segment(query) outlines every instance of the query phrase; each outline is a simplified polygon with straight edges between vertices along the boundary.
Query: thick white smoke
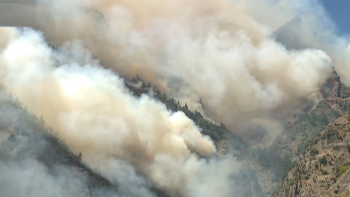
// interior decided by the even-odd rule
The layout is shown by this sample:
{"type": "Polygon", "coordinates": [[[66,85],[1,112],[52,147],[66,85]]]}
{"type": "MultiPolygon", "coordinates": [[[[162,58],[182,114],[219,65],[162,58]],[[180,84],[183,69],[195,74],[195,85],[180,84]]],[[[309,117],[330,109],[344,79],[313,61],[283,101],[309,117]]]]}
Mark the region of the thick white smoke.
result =
{"type": "Polygon", "coordinates": [[[137,75],[157,88],[179,100],[183,105],[187,103],[190,109],[201,111],[217,122],[222,122],[235,132],[239,133],[249,141],[255,136],[261,136],[255,141],[268,146],[283,129],[283,124],[306,107],[317,103],[322,97],[320,89],[333,73],[331,60],[326,53],[314,49],[288,50],[271,36],[276,28],[294,17],[299,4],[288,1],[260,1],[255,5],[256,1],[216,1],[212,0],[204,1],[195,0],[187,1],[169,0],[165,1],[153,0],[140,2],[135,0],[127,1],[120,0],[80,1],[99,10],[105,15],[106,25],[96,24],[89,14],[76,8],[76,1],[67,1],[51,4],[44,8],[50,10],[49,18],[38,22],[46,37],[55,44],[61,45],[68,40],[80,39],[93,55],[101,60],[103,66],[112,68],[124,77],[131,78],[137,75]],[[199,101],[201,100],[205,107],[205,113],[199,101]],[[277,18],[272,12],[280,13],[277,18]],[[54,18],[53,22],[48,22],[50,17],[54,18]],[[263,15],[261,9],[265,11],[263,15]]]}
{"type": "Polygon", "coordinates": [[[322,50],[329,55],[334,65],[334,67],[342,82],[349,86],[350,86],[350,64],[348,60],[349,54],[346,52],[350,42],[348,35],[337,35],[337,25],[332,21],[327,12],[320,2],[319,0],[309,0],[307,1],[297,0],[292,2],[298,11],[296,13],[299,18],[299,22],[295,22],[286,26],[281,41],[292,48],[297,49],[313,48],[322,50]]]}
{"type": "MultiPolygon", "coordinates": [[[[237,172],[239,165],[233,158],[215,159],[201,159],[200,157],[210,158],[216,153],[216,149],[211,139],[201,134],[199,128],[182,112],[169,112],[163,104],[146,95],[138,99],[132,96],[125,87],[122,79],[111,71],[102,68],[95,62],[82,64],[73,60],[82,57],[86,57],[84,61],[92,59],[86,51],[78,57],[76,50],[73,58],[66,54],[54,51],[48,47],[39,33],[27,29],[23,34],[13,35],[14,39],[7,43],[0,56],[0,65],[2,69],[1,82],[10,92],[27,106],[30,111],[42,116],[48,125],[53,127],[59,138],[63,140],[73,152],[82,153],[84,162],[92,169],[100,173],[114,183],[118,184],[131,178],[122,179],[123,171],[127,171],[125,166],[129,166],[130,173],[124,172],[129,176],[133,173],[141,175],[148,182],[142,183],[142,179],[135,178],[135,182],[146,187],[152,186],[165,191],[172,196],[211,196],[220,192],[220,196],[230,196],[234,190],[229,179],[230,174],[237,172]]],[[[72,43],[74,49],[79,48],[78,43],[72,43]]]]}
{"type": "Polygon", "coordinates": [[[4,25],[32,26],[41,30],[48,41],[65,49],[69,54],[54,51],[48,48],[40,35],[31,31],[21,35],[12,29],[0,29],[0,45],[1,51],[0,64],[1,82],[32,111],[44,118],[48,125],[53,127],[59,137],[76,153],[81,152],[85,163],[115,184],[123,185],[124,194],[152,196],[149,187],[159,188],[174,196],[230,196],[235,189],[229,181],[229,175],[239,170],[239,165],[231,157],[220,160],[211,158],[216,151],[212,141],[207,136],[202,136],[198,127],[181,112],[168,112],[163,104],[146,95],[138,99],[130,95],[119,75],[129,80],[137,75],[161,91],[179,100],[183,104],[187,103],[189,108],[204,113],[217,122],[223,122],[234,132],[239,133],[248,141],[266,145],[270,144],[283,129],[283,124],[292,116],[321,99],[320,89],[332,75],[332,61],[344,82],[348,79],[349,52],[346,40],[335,36],[334,28],[317,1],[267,0],[258,1],[250,0],[150,0],[146,1],[130,0],[79,0],[85,5],[95,8],[104,14],[105,22],[99,13],[78,7],[77,1],[61,0],[50,3],[24,4],[20,12],[12,12],[18,5],[10,2],[0,5],[0,23],[4,25]],[[272,37],[276,29],[297,15],[303,21],[288,29],[278,42],[272,37]],[[200,99],[206,107],[203,111],[200,99]],[[107,71],[99,66],[113,69],[107,71]],[[7,18],[6,13],[13,13],[7,18]]]}

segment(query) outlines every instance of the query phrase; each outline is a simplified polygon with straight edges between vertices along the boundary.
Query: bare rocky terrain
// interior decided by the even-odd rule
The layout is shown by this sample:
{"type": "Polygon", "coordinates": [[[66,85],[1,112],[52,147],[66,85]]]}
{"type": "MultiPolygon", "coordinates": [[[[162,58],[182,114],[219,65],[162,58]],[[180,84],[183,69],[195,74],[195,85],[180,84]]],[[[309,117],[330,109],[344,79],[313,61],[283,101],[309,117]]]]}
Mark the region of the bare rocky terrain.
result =
{"type": "Polygon", "coordinates": [[[350,131],[349,116],[345,115],[327,126],[325,130],[311,141],[306,153],[298,165],[289,172],[287,177],[282,182],[280,187],[274,196],[291,196],[289,197],[300,196],[349,196],[350,188],[350,175],[348,170],[350,163],[350,131]]]}
{"type": "Polygon", "coordinates": [[[291,197],[300,196],[350,196],[350,178],[348,169],[350,165],[350,130],[349,113],[350,89],[343,84],[337,79],[334,88],[331,92],[328,98],[325,99],[326,104],[341,114],[343,115],[334,121],[332,121],[323,129],[321,133],[316,135],[310,140],[306,141],[305,152],[294,159],[298,162],[296,166],[289,171],[287,175],[280,184],[273,196],[287,196],[291,197]]]}

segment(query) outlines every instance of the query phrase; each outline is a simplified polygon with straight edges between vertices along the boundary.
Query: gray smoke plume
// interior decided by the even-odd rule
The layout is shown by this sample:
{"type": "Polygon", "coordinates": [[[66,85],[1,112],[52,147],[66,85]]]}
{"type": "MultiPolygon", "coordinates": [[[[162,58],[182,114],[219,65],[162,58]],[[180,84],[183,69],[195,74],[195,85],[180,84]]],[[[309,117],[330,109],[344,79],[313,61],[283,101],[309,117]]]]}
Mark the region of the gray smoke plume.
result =
{"type": "Polygon", "coordinates": [[[1,29],[0,50],[0,67],[1,81],[10,92],[27,106],[30,111],[42,116],[46,123],[56,131],[59,138],[64,141],[73,152],[83,154],[83,162],[96,172],[102,175],[114,184],[121,184],[126,179],[124,194],[141,193],[145,196],[153,195],[148,188],[153,187],[166,191],[170,196],[230,196],[236,189],[230,182],[230,174],[239,171],[240,165],[232,158],[215,159],[216,149],[211,139],[201,134],[199,128],[181,112],[169,112],[164,105],[144,94],[139,100],[131,95],[120,76],[128,80],[137,76],[150,83],[157,89],[188,105],[190,109],[199,111],[218,123],[222,122],[252,144],[270,145],[283,129],[284,124],[294,115],[315,104],[322,98],[321,88],[333,74],[333,65],[343,81],[347,83],[348,54],[347,40],[334,34],[334,27],[317,1],[267,0],[260,1],[248,0],[206,0],[150,0],[146,1],[128,0],[79,0],[62,0],[58,1],[41,1],[24,3],[2,2],[0,8],[0,24],[14,26],[30,26],[41,30],[47,41],[62,48],[63,52],[58,52],[48,48],[40,34],[28,30],[23,34],[7,28],[1,29]],[[283,25],[299,15],[299,22],[283,25]],[[84,8],[81,4],[95,9],[84,8]]]}
{"type": "MultiPolygon", "coordinates": [[[[46,123],[53,128],[59,138],[76,154],[80,152],[83,156],[83,161],[88,167],[109,180],[113,184],[120,185],[121,191],[133,196],[153,196],[148,188],[159,188],[171,196],[211,196],[215,193],[221,196],[230,196],[236,189],[230,180],[230,175],[239,171],[240,165],[234,158],[228,157],[220,159],[211,157],[216,154],[216,149],[211,139],[202,135],[199,128],[182,112],[171,112],[161,103],[149,96],[145,95],[135,99],[124,85],[123,80],[114,72],[101,68],[95,60],[84,50],[74,50],[75,53],[55,51],[48,47],[40,33],[28,29],[23,32],[15,32],[0,55],[1,75],[1,83],[16,97],[27,106],[29,111],[42,116],[46,123]]],[[[71,49],[83,48],[77,43],[71,43],[71,49]]],[[[8,29],[11,33],[14,29],[8,29]]]]}
{"type": "Polygon", "coordinates": [[[1,174],[0,181],[0,196],[13,197],[27,197],[46,196],[50,197],[77,196],[93,196],[97,197],[104,196],[118,196],[113,190],[104,188],[97,184],[92,186],[87,175],[79,164],[77,157],[72,156],[64,146],[60,146],[58,139],[49,134],[48,128],[47,130],[42,119],[38,119],[23,108],[19,102],[14,100],[1,86],[0,95],[0,126],[0,170],[1,174]]]}
{"type": "Polygon", "coordinates": [[[38,14],[37,24],[49,41],[58,46],[66,46],[68,41],[79,40],[101,63],[104,67],[111,68],[127,79],[133,78],[137,75],[164,93],[172,96],[183,104],[187,103],[190,109],[199,111],[218,123],[223,122],[232,130],[255,144],[269,145],[282,130],[284,124],[297,114],[318,102],[322,97],[320,89],[332,75],[333,69],[330,57],[324,52],[314,49],[290,50],[272,38],[275,29],[293,18],[298,12],[299,2],[285,1],[260,1],[255,5],[256,1],[219,1],[209,0],[204,2],[197,0],[186,1],[170,0],[166,1],[154,0],[139,2],[135,0],[127,1],[120,0],[80,1],[85,5],[95,8],[104,14],[105,21],[95,12],[80,8],[76,2],[66,0],[47,4],[37,4],[35,8],[38,14]],[[256,140],[252,140],[252,136],[262,135],[256,140]],[[278,20],[273,12],[279,13],[278,20]],[[265,11],[263,17],[261,8],[265,11]],[[205,105],[205,110],[199,100],[205,105]]]}

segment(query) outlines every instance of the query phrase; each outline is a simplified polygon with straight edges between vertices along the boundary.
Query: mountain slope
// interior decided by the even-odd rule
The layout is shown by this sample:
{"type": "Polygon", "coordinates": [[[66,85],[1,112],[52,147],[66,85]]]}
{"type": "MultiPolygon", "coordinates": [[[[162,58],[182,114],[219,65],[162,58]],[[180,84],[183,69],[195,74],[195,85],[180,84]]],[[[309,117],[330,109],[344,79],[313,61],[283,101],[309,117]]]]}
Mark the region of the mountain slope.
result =
{"type": "MultiPolygon", "coordinates": [[[[76,196],[113,196],[117,194],[123,194],[118,185],[111,184],[108,180],[95,173],[84,165],[78,155],[71,153],[65,145],[59,140],[55,136],[52,130],[46,126],[44,120],[35,116],[22,107],[19,101],[12,99],[10,95],[1,89],[0,106],[0,171],[7,172],[0,180],[4,187],[14,185],[14,181],[18,179],[31,179],[25,173],[36,174],[29,169],[34,169],[37,171],[43,171],[42,178],[32,181],[26,180],[31,184],[18,185],[18,188],[26,188],[30,190],[41,185],[46,188],[41,192],[32,193],[34,195],[39,195],[51,196],[54,194],[61,196],[69,195],[76,196]],[[47,179],[51,180],[49,185],[39,182],[47,179]],[[61,182],[60,179],[70,180],[66,182],[61,182]],[[57,185],[56,189],[51,185],[57,185]]],[[[182,110],[202,128],[204,133],[212,137],[217,143],[223,140],[228,142],[221,147],[227,147],[219,150],[222,154],[228,154],[230,150],[235,150],[235,155],[241,159],[249,156],[250,147],[237,136],[227,129],[224,125],[218,126],[206,120],[197,112],[191,112],[186,106],[182,107],[164,95],[155,97],[164,103],[172,110],[182,110]]],[[[255,171],[247,169],[232,177],[235,183],[240,189],[236,195],[246,197],[252,196],[253,197],[263,196],[255,171]]],[[[26,196],[29,191],[23,191],[19,193],[12,189],[5,189],[0,186],[0,196],[8,196],[9,191],[13,192],[12,196],[26,196]]],[[[155,195],[161,197],[167,196],[163,192],[153,189],[155,195]]],[[[133,93],[138,94],[136,88],[133,93]]]]}
{"type": "Polygon", "coordinates": [[[261,196],[270,196],[282,179],[288,172],[303,156],[310,141],[316,136],[322,132],[327,125],[335,120],[348,110],[347,102],[349,101],[350,89],[344,86],[336,76],[328,82],[322,91],[326,98],[322,100],[312,109],[303,114],[297,116],[294,122],[291,122],[272,146],[264,148],[253,149],[238,136],[226,129],[225,125],[218,126],[207,120],[198,112],[191,112],[186,106],[182,107],[174,100],[158,92],[153,92],[152,88],[150,84],[146,85],[140,78],[133,79],[133,82],[139,84],[138,86],[128,85],[129,88],[138,96],[151,93],[159,100],[165,104],[171,111],[181,110],[199,126],[203,129],[203,133],[210,136],[215,142],[218,149],[221,154],[233,154],[244,162],[247,170],[252,171],[257,180],[255,181],[262,192],[261,196]]]}
{"type": "Polygon", "coordinates": [[[161,94],[158,90],[154,92],[150,84],[146,85],[147,84],[137,77],[135,78],[125,84],[131,91],[134,95],[139,97],[143,94],[152,94],[156,99],[165,104],[168,109],[172,111],[182,111],[202,129],[202,133],[209,136],[213,140],[220,156],[230,154],[235,156],[239,160],[244,163],[244,170],[235,177],[233,177],[235,184],[240,187],[239,193],[236,193],[237,196],[248,197],[260,197],[264,196],[263,191],[260,185],[258,171],[256,171],[255,165],[258,165],[250,145],[246,143],[243,139],[226,128],[225,124],[218,125],[208,120],[200,113],[196,111],[194,112],[188,109],[187,105],[181,107],[180,103],[169,97],[165,94],[161,94]]]}
{"type": "MultiPolygon", "coordinates": [[[[349,113],[350,92],[350,88],[347,87],[337,78],[333,89],[330,94],[325,100],[327,106],[343,115],[334,121],[328,121],[331,123],[320,132],[321,133],[314,132],[314,137],[310,140],[306,140],[303,146],[305,147],[296,160],[300,162],[292,169],[288,172],[288,176],[283,180],[274,196],[350,196],[349,184],[347,167],[350,161],[348,161],[350,148],[348,145],[350,141],[349,134],[350,129],[348,111],[349,113]]],[[[310,134],[307,129],[302,131],[304,136],[310,134]]],[[[324,109],[321,113],[325,113],[324,109]]]]}
{"type": "MultiPolygon", "coordinates": [[[[44,120],[27,111],[18,100],[14,100],[8,92],[0,88],[0,170],[1,174],[0,183],[0,196],[12,197],[27,197],[46,196],[50,197],[73,196],[104,197],[122,195],[125,191],[105,178],[92,171],[81,162],[81,158],[85,155],[76,155],[71,152],[62,141],[58,139],[50,128],[46,126],[44,120]]],[[[151,189],[156,196],[163,197],[168,197],[163,192],[156,189],[151,189]]]]}
{"type": "MultiPolygon", "coordinates": [[[[346,94],[343,89],[339,85],[332,102],[332,106],[325,101],[323,101],[312,111],[290,125],[290,130],[286,130],[286,142],[292,144],[290,154],[285,151],[276,151],[272,148],[254,150],[238,136],[226,128],[224,124],[218,125],[207,119],[200,112],[193,112],[188,109],[187,105],[182,106],[173,99],[159,92],[153,92],[152,87],[143,83],[139,87],[131,84],[127,85],[132,92],[137,96],[144,94],[153,94],[154,98],[165,104],[169,110],[176,111],[182,111],[198,125],[202,129],[202,133],[211,137],[215,142],[219,155],[232,154],[240,160],[244,164],[245,170],[233,178],[241,190],[238,196],[268,196],[285,172],[293,165],[292,158],[304,154],[302,153],[295,154],[299,148],[293,148],[293,141],[298,141],[297,147],[301,144],[305,144],[322,130],[327,124],[335,119],[339,114],[338,110],[345,109],[338,100],[341,99],[346,100],[346,94]],[[305,128],[298,129],[299,126],[304,124],[305,128]],[[345,95],[344,98],[339,98],[339,95],[345,95]],[[311,129],[305,129],[306,127],[311,129]]],[[[51,170],[51,166],[62,165],[68,168],[78,168],[78,173],[80,168],[86,168],[80,162],[79,157],[73,155],[60,143],[54,138],[49,129],[44,126],[40,127],[44,122],[19,107],[19,111],[23,111],[29,118],[18,118],[19,115],[14,116],[16,120],[14,124],[23,126],[21,127],[13,126],[15,131],[10,138],[4,137],[5,141],[4,146],[1,150],[5,150],[2,157],[10,161],[16,161],[16,158],[33,158],[45,168],[49,168],[49,174],[52,174],[51,170]],[[30,136],[29,148],[22,149],[21,137],[30,136]],[[46,145],[38,146],[32,146],[37,141],[44,141],[46,145]],[[33,126],[36,132],[26,131],[33,126]],[[24,152],[29,149],[39,150],[35,151],[24,152]],[[7,153],[12,153],[16,153],[14,157],[7,153]],[[32,121],[26,125],[27,119],[32,121]],[[37,131],[42,133],[37,137],[37,131]],[[56,158],[65,158],[69,158],[61,160],[56,158]],[[23,130],[25,130],[26,135],[23,135],[23,130]],[[62,156],[70,154],[73,156],[62,156]]],[[[94,184],[91,188],[83,186],[89,191],[95,188],[101,189],[99,184],[94,184]]],[[[91,179],[89,173],[86,179],[89,181],[94,179],[95,174],[91,172],[91,179]]],[[[113,192],[115,187],[109,185],[113,192]]],[[[279,146],[275,146],[275,150],[279,150],[279,146]]]]}
{"type": "Polygon", "coordinates": [[[292,169],[282,183],[275,196],[343,196],[347,196],[350,191],[350,182],[349,175],[350,171],[347,171],[350,163],[350,131],[349,116],[345,115],[329,125],[327,127],[322,133],[313,139],[308,147],[305,155],[295,168],[292,169]]]}
{"type": "Polygon", "coordinates": [[[350,99],[349,95],[350,89],[340,82],[339,78],[335,74],[335,77],[329,80],[322,90],[325,99],[321,100],[318,104],[304,113],[295,116],[295,120],[291,121],[272,146],[263,148],[259,148],[254,151],[256,155],[259,168],[257,171],[268,171],[263,177],[264,177],[260,183],[266,196],[268,196],[275,190],[279,183],[287,174],[290,169],[298,163],[298,162],[303,156],[310,141],[324,130],[327,125],[346,113],[348,109],[348,103],[350,99]]]}
{"type": "Polygon", "coordinates": [[[102,194],[115,193],[116,191],[109,182],[109,181],[94,173],[82,164],[80,158],[69,151],[66,146],[55,137],[50,129],[45,124],[43,120],[28,112],[19,102],[12,99],[10,95],[2,89],[0,91],[0,170],[2,174],[0,181],[0,196],[60,196],[68,195],[79,196],[101,196],[102,194]],[[17,185],[17,189],[11,189],[12,185],[17,185]],[[32,191],[37,187],[39,191],[32,191]]]}

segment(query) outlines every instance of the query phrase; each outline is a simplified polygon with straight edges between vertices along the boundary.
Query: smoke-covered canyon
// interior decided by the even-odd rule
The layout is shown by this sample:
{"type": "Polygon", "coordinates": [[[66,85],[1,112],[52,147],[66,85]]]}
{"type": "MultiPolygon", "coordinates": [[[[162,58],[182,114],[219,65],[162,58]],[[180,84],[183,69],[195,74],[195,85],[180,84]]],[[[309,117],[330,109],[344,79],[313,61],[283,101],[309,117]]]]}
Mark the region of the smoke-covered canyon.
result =
{"type": "Polygon", "coordinates": [[[0,149],[5,155],[0,157],[0,192],[1,196],[132,196],[211,197],[246,196],[240,189],[235,178],[245,169],[246,163],[236,158],[236,154],[219,154],[216,141],[203,132],[204,128],[180,110],[171,110],[153,94],[164,94],[202,116],[204,120],[228,129],[253,147],[267,147],[273,143],[288,123],[296,120],[301,113],[309,112],[328,94],[337,73],[345,84],[349,84],[349,71],[347,39],[337,36],[333,24],[318,1],[284,0],[146,0],[79,0],[0,1],[0,25],[5,26],[0,28],[0,81],[3,87],[1,101],[1,114],[7,130],[16,130],[19,140],[9,140],[13,134],[0,135],[0,149]],[[110,187],[97,186],[91,190],[90,176],[81,172],[77,167],[72,168],[63,163],[47,164],[41,155],[58,153],[48,145],[50,136],[66,146],[68,154],[83,155],[78,163],[108,182],[110,187]],[[138,97],[125,85],[130,84],[137,89],[139,84],[131,82],[137,76],[151,86],[147,93],[138,97]],[[46,129],[32,129],[22,117],[24,113],[32,113],[39,117],[46,129]],[[7,154],[15,142],[21,144],[22,149],[34,150],[34,153],[12,159],[7,154]],[[18,99],[18,107],[7,104],[14,98],[18,99]],[[66,191],[67,181],[71,181],[73,186],[66,191]],[[31,139],[28,135],[37,136],[31,139]],[[158,190],[165,194],[157,194],[158,190]]]}

